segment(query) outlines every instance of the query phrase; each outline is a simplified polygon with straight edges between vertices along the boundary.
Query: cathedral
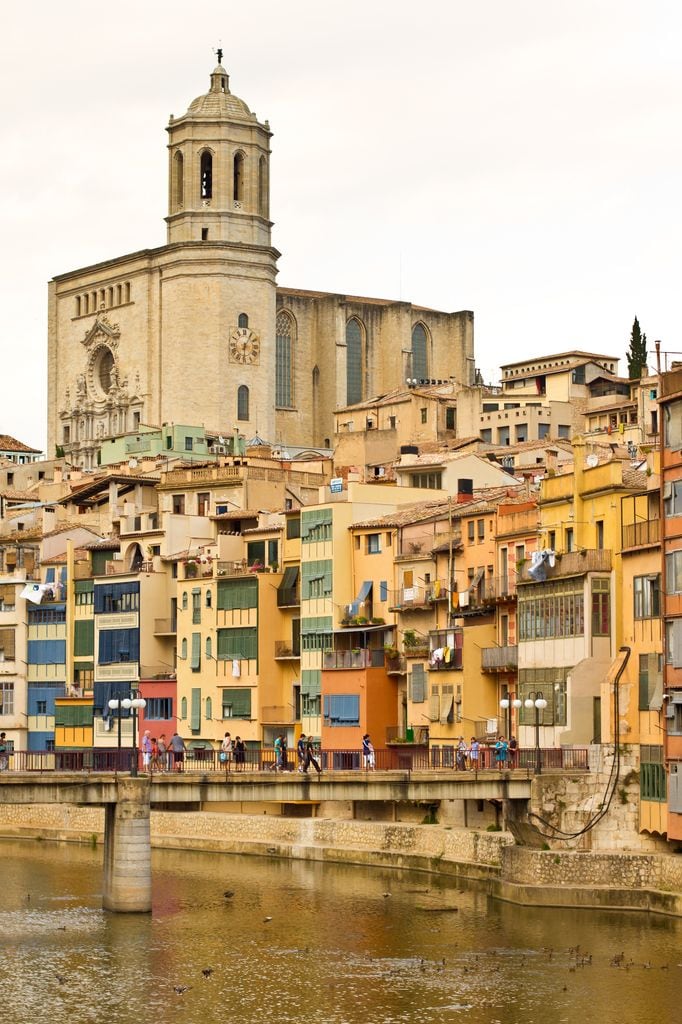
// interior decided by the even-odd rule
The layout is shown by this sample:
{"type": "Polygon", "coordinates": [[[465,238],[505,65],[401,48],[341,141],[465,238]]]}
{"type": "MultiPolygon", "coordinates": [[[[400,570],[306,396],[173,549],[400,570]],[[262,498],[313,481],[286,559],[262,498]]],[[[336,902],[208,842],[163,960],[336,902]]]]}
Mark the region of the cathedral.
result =
{"type": "Polygon", "coordinates": [[[474,383],[473,314],[468,311],[444,313],[403,302],[276,286],[278,251],[272,246],[270,211],[270,130],[231,89],[220,55],[207,92],[193,100],[182,117],[171,117],[168,126],[168,203],[166,244],[58,275],[49,284],[48,347],[48,453],[60,452],[83,469],[95,468],[103,440],[167,423],[203,426],[214,434],[236,432],[280,445],[331,447],[334,408],[355,404],[405,385],[406,379],[453,378],[464,384],[474,383]]]}

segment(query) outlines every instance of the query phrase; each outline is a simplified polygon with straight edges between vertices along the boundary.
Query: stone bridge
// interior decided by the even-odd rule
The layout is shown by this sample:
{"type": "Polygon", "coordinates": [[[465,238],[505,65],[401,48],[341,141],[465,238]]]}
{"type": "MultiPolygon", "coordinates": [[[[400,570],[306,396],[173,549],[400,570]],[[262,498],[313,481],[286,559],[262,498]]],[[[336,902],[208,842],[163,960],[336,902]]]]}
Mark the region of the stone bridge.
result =
{"type": "Polygon", "coordinates": [[[43,804],[55,803],[105,807],[103,908],[120,912],[147,912],[151,910],[151,873],[150,808],[155,807],[171,810],[203,809],[209,803],[245,803],[306,804],[332,801],[436,803],[442,800],[495,800],[509,807],[510,802],[529,801],[533,780],[521,771],[468,773],[448,771],[407,771],[343,772],[303,777],[297,773],[223,772],[163,774],[133,777],[124,774],[50,771],[0,773],[0,803],[43,804]]]}

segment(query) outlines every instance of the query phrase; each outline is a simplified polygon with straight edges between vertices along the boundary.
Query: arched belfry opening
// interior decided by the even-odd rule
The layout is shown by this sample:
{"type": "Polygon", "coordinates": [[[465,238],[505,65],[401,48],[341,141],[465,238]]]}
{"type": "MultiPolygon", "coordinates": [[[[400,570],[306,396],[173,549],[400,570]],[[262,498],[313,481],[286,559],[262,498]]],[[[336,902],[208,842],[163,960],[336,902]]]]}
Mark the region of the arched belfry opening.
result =
{"type": "Polygon", "coordinates": [[[172,172],[172,202],[174,210],[182,210],[184,203],[184,158],[181,150],[176,150],[173,155],[172,172]]]}
{"type": "Polygon", "coordinates": [[[261,216],[265,217],[269,217],[269,197],[268,168],[265,156],[261,156],[259,160],[258,171],[258,211],[261,216]]]}
{"type": "Polygon", "coordinates": [[[209,150],[204,150],[201,155],[200,160],[200,187],[202,200],[212,198],[213,160],[212,155],[209,150]]]}
{"type": "Polygon", "coordinates": [[[233,166],[233,197],[235,201],[243,202],[244,196],[244,153],[238,152],[234,155],[233,166]]]}

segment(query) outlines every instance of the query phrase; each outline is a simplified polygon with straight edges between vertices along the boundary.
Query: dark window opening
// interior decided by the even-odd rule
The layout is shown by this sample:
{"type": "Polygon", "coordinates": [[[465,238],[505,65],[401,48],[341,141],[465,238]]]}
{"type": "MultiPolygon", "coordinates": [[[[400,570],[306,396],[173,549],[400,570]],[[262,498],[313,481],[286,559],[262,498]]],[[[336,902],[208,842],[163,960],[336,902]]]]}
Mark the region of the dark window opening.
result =
{"type": "Polygon", "coordinates": [[[201,156],[200,168],[201,190],[201,199],[212,199],[212,156],[210,152],[204,151],[201,156]]]}

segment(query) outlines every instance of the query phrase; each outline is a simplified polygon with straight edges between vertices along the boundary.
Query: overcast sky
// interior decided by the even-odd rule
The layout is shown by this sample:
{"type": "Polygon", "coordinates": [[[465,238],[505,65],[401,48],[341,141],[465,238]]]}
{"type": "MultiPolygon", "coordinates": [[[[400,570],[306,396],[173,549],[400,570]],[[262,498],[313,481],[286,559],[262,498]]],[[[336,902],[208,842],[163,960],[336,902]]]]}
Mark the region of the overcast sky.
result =
{"type": "Polygon", "coordinates": [[[0,86],[3,102],[0,207],[2,273],[0,430],[41,448],[45,442],[47,282],[53,275],[165,242],[167,116],[183,114],[192,98],[206,91],[220,40],[232,90],[274,130],[271,174],[273,241],[281,253],[279,284],[410,301],[443,310],[474,310],[476,362],[490,381],[501,363],[575,347],[623,356],[635,313],[650,341],[660,338],[666,350],[682,349],[679,250],[682,243],[681,6],[677,2],[616,0],[345,0],[343,4],[310,0],[259,0],[250,4],[216,0],[116,0],[110,3],[36,0],[6,6],[0,44],[0,86]]]}

